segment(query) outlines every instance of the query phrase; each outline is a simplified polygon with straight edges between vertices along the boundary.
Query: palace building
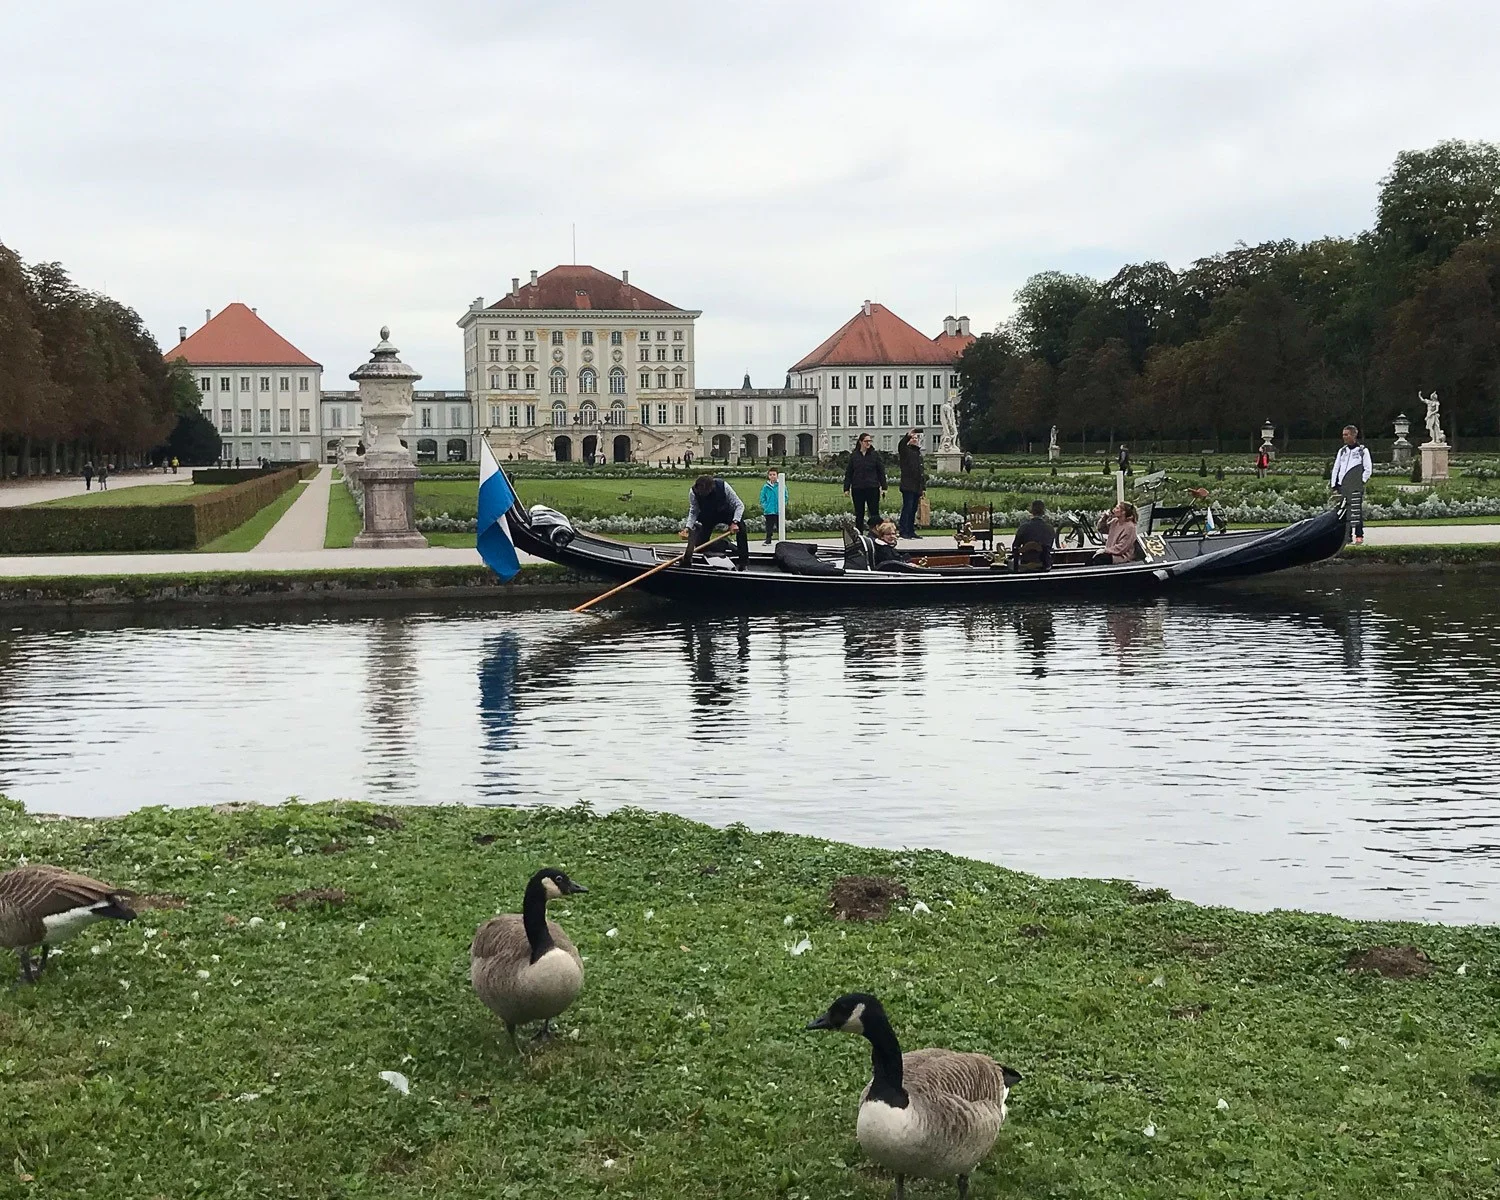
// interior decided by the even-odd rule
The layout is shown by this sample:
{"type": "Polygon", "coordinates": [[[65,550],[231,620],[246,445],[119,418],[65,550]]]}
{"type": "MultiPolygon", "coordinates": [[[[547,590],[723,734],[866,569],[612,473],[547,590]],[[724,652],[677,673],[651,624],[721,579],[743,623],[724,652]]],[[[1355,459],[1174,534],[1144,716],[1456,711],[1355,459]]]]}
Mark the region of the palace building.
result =
{"type": "Polygon", "coordinates": [[[631,285],[627,271],[617,278],[588,265],[565,265],[532,275],[527,285],[513,277],[510,293],[490,305],[478,297],[457,323],[464,332],[465,386],[497,457],[567,460],[649,461],[701,452],[694,398],[695,310],[682,309],[631,285]]]}
{"type": "Polygon", "coordinates": [[[832,335],[790,369],[790,384],[818,395],[830,453],[853,449],[860,433],[871,433],[877,449],[894,452],[904,431],[914,426],[923,429],[929,452],[939,450],[944,407],[955,403],[958,391],[957,360],[972,341],[967,317],[947,317],[942,333],[931,339],[882,305],[866,300],[859,311],[832,335]]]}
{"type": "Polygon", "coordinates": [[[182,359],[193,368],[201,395],[201,412],[220,431],[224,457],[249,462],[262,458],[277,461],[310,460],[318,457],[320,426],[321,365],[296,348],[259,317],[256,309],[234,302],[215,315],[206,309],[204,325],[189,337],[186,326],[179,327],[179,343],[163,353],[168,362],[182,359]]]}

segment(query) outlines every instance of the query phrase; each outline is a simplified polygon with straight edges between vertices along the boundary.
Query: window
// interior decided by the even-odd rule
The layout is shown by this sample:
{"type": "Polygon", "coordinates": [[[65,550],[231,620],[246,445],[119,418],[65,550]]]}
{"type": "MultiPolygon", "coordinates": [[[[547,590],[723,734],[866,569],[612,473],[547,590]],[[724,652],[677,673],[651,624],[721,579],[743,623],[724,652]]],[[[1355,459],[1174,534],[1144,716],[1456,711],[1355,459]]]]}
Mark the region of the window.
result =
{"type": "Polygon", "coordinates": [[[684,350],[681,348],[673,348],[673,361],[678,362],[684,361],[684,350]]]}
{"type": "Polygon", "coordinates": [[[746,425],[751,425],[755,423],[754,410],[753,406],[747,405],[743,407],[743,423],[746,425]]]}
{"type": "Polygon", "coordinates": [[[625,406],[623,402],[617,400],[612,403],[610,411],[606,418],[606,423],[615,426],[623,426],[627,423],[625,406]]]}
{"type": "Polygon", "coordinates": [[[550,393],[556,395],[565,395],[567,391],[567,373],[562,367],[554,367],[550,373],[550,393]]]}
{"type": "Polygon", "coordinates": [[[848,390],[854,390],[857,386],[857,377],[853,375],[847,376],[846,385],[848,390]]]}
{"type": "Polygon", "coordinates": [[[665,348],[658,348],[656,354],[656,360],[659,362],[665,362],[667,358],[667,352],[665,348]]]}
{"type": "Polygon", "coordinates": [[[610,344],[613,346],[620,346],[623,342],[623,336],[621,332],[617,330],[610,333],[610,344]]]}
{"type": "Polygon", "coordinates": [[[892,376],[888,374],[882,376],[882,388],[889,390],[892,386],[892,376]]]}
{"type": "Polygon", "coordinates": [[[517,349],[514,347],[508,347],[506,351],[506,361],[509,363],[513,363],[517,361],[517,349]]]}
{"type": "Polygon", "coordinates": [[[889,452],[892,448],[892,435],[886,434],[881,436],[881,450],[889,452]]]}
{"type": "Polygon", "coordinates": [[[664,404],[659,404],[656,409],[657,421],[658,426],[667,424],[668,407],[664,404]]]}
{"type": "Polygon", "coordinates": [[[533,403],[525,406],[525,422],[526,426],[531,427],[536,425],[536,407],[533,403]]]}
{"type": "Polygon", "coordinates": [[[908,386],[908,376],[904,374],[899,376],[899,387],[905,390],[908,386]]]}
{"type": "Polygon", "coordinates": [[[597,394],[597,373],[594,369],[586,367],[579,372],[579,394],[597,394]]]}
{"type": "Polygon", "coordinates": [[[650,331],[642,329],[638,333],[638,340],[642,342],[650,341],[650,331]]]}
{"type": "Polygon", "coordinates": [[[909,407],[904,404],[899,406],[898,413],[898,422],[902,427],[907,426],[908,422],[908,417],[909,407]]]}
{"type": "Polygon", "coordinates": [[[199,385],[201,393],[210,393],[212,386],[212,382],[211,377],[205,377],[199,378],[199,385]]]}
{"type": "Polygon", "coordinates": [[[914,424],[919,427],[925,425],[925,406],[918,403],[915,407],[915,419],[914,424]]]}
{"type": "Polygon", "coordinates": [[[310,423],[311,410],[306,408],[299,409],[298,420],[298,431],[301,433],[307,433],[311,432],[310,423]]]}
{"type": "Polygon", "coordinates": [[[534,363],[536,360],[536,353],[534,347],[526,347],[524,351],[524,361],[528,363],[534,363]]]}
{"type": "Polygon", "coordinates": [[[650,426],[651,405],[642,403],[640,406],[640,423],[644,426],[650,426]]]}
{"type": "Polygon", "coordinates": [[[508,329],[506,332],[506,340],[512,342],[517,340],[517,331],[513,329],[508,329]]]}
{"type": "Polygon", "coordinates": [[[865,375],[865,388],[868,390],[873,390],[875,386],[875,375],[865,375]]]}
{"type": "Polygon", "coordinates": [[[529,330],[524,331],[524,342],[535,342],[535,331],[527,329],[529,330]]]}
{"type": "Polygon", "coordinates": [[[915,376],[915,387],[918,389],[925,389],[925,376],[920,374],[915,376]]]}
{"type": "Polygon", "coordinates": [[[241,415],[240,424],[240,432],[244,434],[252,433],[252,412],[248,409],[240,410],[241,415]]]}
{"type": "Polygon", "coordinates": [[[642,362],[650,362],[650,351],[649,347],[641,347],[639,351],[639,360],[642,362]]]}
{"type": "Polygon", "coordinates": [[[239,390],[242,392],[247,392],[251,391],[251,377],[240,377],[239,384],[239,390]]]}
{"type": "Polygon", "coordinates": [[[592,330],[584,330],[581,334],[581,341],[583,346],[590,346],[594,345],[594,334],[592,330]]]}
{"type": "Polygon", "coordinates": [[[220,409],[220,415],[219,428],[221,433],[230,433],[233,429],[233,409],[220,409]]]}
{"type": "Polygon", "coordinates": [[[226,392],[230,391],[230,377],[226,376],[220,378],[220,392],[226,392]]]}
{"type": "Polygon", "coordinates": [[[462,429],[466,427],[465,416],[465,410],[461,407],[452,407],[450,410],[450,418],[449,427],[453,429],[462,429]]]}
{"type": "Polygon", "coordinates": [[[525,372],[525,385],[526,390],[533,390],[537,388],[536,376],[535,372],[525,372]]]}
{"type": "Polygon", "coordinates": [[[808,422],[808,407],[805,403],[798,406],[798,423],[805,426],[808,422]]]}
{"type": "Polygon", "coordinates": [[[499,334],[499,330],[491,328],[488,332],[488,340],[493,341],[498,340],[499,334]]]}
{"type": "Polygon", "coordinates": [[[881,413],[881,424],[884,426],[890,426],[892,423],[892,406],[887,404],[882,406],[881,413]]]}
{"type": "Polygon", "coordinates": [[[677,425],[681,425],[685,423],[685,405],[679,403],[673,406],[673,423],[677,425]]]}
{"type": "Polygon", "coordinates": [[[830,420],[830,426],[836,428],[840,426],[840,421],[841,409],[839,405],[830,406],[829,412],[830,420]]]}
{"type": "Polygon", "coordinates": [[[725,425],[726,421],[726,406],[720,405],[715,407],[715,424],[719,426],[725,425]]]}
{"type": "Polygon", "coordinates": [[[271,433],[271,410],[267,409],[260,409],[258,425],[261,433],[271,433]]]}
{"type": "Polygon", "coordinates": [[[664,371],[657,374],[657,387],[660,389],[666,389],[667,385],[667,375],[664,371]]]}
{"type": "Polygon", "coordinates": [[[491,390],[498,390],[500,383],[500,374],[492,372],[488,377],[489,383],[488,385],[491,390]]]}
{"type": "Polygon", "coordinates": [[[266,376],[259,377],[259,391],[263,393],[269,392],[271,388],[271,382],[270,377],[266,376]]]}
{"type": "Polygon", "coordinates": [[[336,407],[329,410],[329,429],[341,429],[343,426],[343,414],[341,409],[336,407]]]}
{"type": "Polygon", "coordinates": [[[674,382],[674,387],[681,388],[685,386],[685,373],[681,371],[676,371],[673,376],[674,382]]]}
{"type": "Polygon", "coordinates": [[[656,333],[656,340],[663,343],[666,339],[666,330],[658,330],[656,333]]]}
{"type": "Polygon", "coordinates": [[[639,377],[639,387],[643,390],[650,389],[650,373],[646,371],[642,371],[639,377]]]}
{"type": "Polygon", "coordinates": [[[839,390],[840,378],[837,374],[830,377],[830,390],[839,390]]]}
{"type": "Polygon", "coordinates": [[[506,373],[506,385],[509,390],[516,390],[518,386],[518,373],[514,371],[510,371],[506,373]]]}
{"type": "Polygon", "coordinates": [[[290,389],[290,377],[279,377],[279,391],[284,392],[288,392],[290,389]]]}
{"type": "Polygon", "coordinates": [[[865,405],[865,424],[868,428],[875,425],[875,407],[872,405],[865,405]]]}
{"type": "Polygon", "coordinates": [[[563,331],[559,330],[552,330],[550,339],[553,346],[559,346],[563,345],[564,338],[563,331]]]}
{"type": "Polygon", "coordinates": [[[566,426],[567,420],[566,407],[562,401],[555,401],[552,405],[552,424],[554,427],[559,426],[566,426]]]}
{"type": "Polygon", "coordinates": [[[849,428],[854,428],[858,423],[858,411],[857,406],[850,404],[847,408],[847,424],[849,428]]]}
{"type": "MultiPolygon", "coordinates": [[[[489,426],[499,425],[500,406],[497,404],[488,404],[489,426]]],[[[515,406],[510,406],[513,413],[515,410],[515,406]]]]}
{"type": "Polygon", "coordinates": [[[949,387],[953,389],[957,389],[959,385],[959,379],[958,374],[954,373],[949,375],[949,387]]]}
{"type": "Polygon", "coordinates": [[[681,330],[673,330],[673,340],[677,342],[684,341],[684,332],[681,330]]]}
{"type": "Polygon", "coordinates": [[[433,427],[432,410],[431,406],[425,406],[420,409],[420,424],[422,429],[429,429],[433,427]]]}
{"type": "Polygon", "coordinates": [[[584,402],[581,406],[579,412],[579,423],[585,425],[595,425],[598,421],[598,412],[594,402],[584,402]]]}
{"type": "Polygon", "coordinates": [[[513,428],[518,426],[519,422],[519,405],[509,405],[507,408],[507,421],[509,426],[513,428]]]}
{"type": "Polygon", "coordinates": [[[493,362],[497,362],[501,361],[499,347],[490,348],[488,352],[488,361],[493,362]]]}
{"type": "Polygon", "coordinates": [[[935,425],[941,423],[943,406],[937,402],[932,405],[932,420],[935,425]]]}
{"type": "Polygon", "coordinates": [[[303,376],[299,378],[299,384],[298,389],[299,393],[305,393],[309,390],[307,377],[303,376]]]}

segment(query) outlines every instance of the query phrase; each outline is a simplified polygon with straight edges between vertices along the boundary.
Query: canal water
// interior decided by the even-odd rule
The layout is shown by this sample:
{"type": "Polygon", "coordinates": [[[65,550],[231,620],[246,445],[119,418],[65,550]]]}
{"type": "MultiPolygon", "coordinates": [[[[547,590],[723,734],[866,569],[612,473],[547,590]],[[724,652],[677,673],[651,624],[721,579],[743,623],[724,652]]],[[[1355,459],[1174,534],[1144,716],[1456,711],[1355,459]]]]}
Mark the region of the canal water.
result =
{"type": "Polygon", "coordinates": [[[732,821],[886,847],[933,846],[1046,875],[1129,878],[1198,901],[1258,909],[1294,907],[1368,917],[1490,923],[1500,915],[1500,599],[1488,581],[1416,575],[1400,582],[1345,588],[1281,585],[1191,601],[686,618],[659,610],[576,617],[561,611],[348,610],[0,621],[0,789],[33,810],[99,816],[146,806],[353,797],[389,803],[645,805],[724,825],[732,821]]]}

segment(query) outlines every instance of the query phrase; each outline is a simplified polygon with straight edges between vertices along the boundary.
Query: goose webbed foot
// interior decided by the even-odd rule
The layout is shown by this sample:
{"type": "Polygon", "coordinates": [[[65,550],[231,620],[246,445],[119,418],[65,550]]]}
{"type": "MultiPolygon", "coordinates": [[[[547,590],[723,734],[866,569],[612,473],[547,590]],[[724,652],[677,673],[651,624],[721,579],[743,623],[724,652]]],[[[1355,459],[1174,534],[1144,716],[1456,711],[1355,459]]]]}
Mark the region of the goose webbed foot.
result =
{"type": "Polygon", "coordinates": [[[533,1044],[542,1042],[553,1037],[552,1024],[550,1020],[546,1020],[532,1039],[533,1044]]]}
{"type": "Polygon", "coordinates": [[[967,1174],[957,1176],[957,1187],[959,1200],[967,1200],[969,1188],[969,1178],[967,1174]]]}
{"type": "Polygon", "coordinates": [[[16,952],[20,968],[20,976],[16,984],[24,983],[28,985],[34,984],[40,968],[33,963],[29,951],[25,948],[18,948],[16,952]]]}

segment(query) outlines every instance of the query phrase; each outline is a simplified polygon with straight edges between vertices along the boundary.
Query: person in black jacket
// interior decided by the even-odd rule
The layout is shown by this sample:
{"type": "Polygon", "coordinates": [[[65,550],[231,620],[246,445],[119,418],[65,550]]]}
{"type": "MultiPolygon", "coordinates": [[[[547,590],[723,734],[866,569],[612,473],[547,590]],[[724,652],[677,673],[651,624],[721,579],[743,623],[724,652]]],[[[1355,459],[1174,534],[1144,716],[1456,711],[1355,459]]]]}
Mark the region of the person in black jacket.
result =
{"type": "Polygon", "coordinates": [[[1046,506],[1042,500],[1035,500],[1030,507],[1031,516],[1019,526],[1012,545],[1012,564],[1017,571],[1040,571],[1050,570],[1052,565],[1052,554],[1056,539],[1056,531],[1045,519],[1046,506]]]}
{"type": "Polygon", "coordinates": [[[691,562],[695,549],[710,539],[715,525],[724,525],[735,536],[737,566],[743,570],[749,558],[748,537],[744,521],[744,504],[723,478],[703,474],[695,480],[690,490],[690,506],[686,528],[678,535],[688,540],[682,561],[685,565],[691,562]]]}
{"type": "Polygon", "coordinates": [[[914,428],[909,430],[899,449],[900,479],[899,487],[902,495],[902,506],[898,527],[899,537],[911,539],[918,537],[915,526],[919,502],[925,488],[925,473],[920,440],[920,431],[914,428]]]}
{"type": "Polygon", "coordinates": [[[883,461],[874,449],[872,436],[867,433],[859,436],[856,448],[851,454],[844,478],[843,491],[852,497],[856,525],[861,532],[867,529],[866,518],[868,514],[868,527],[872,528],[881,520],[878,509],[879,495],[887,489],[887,481],[883,461]]]}

